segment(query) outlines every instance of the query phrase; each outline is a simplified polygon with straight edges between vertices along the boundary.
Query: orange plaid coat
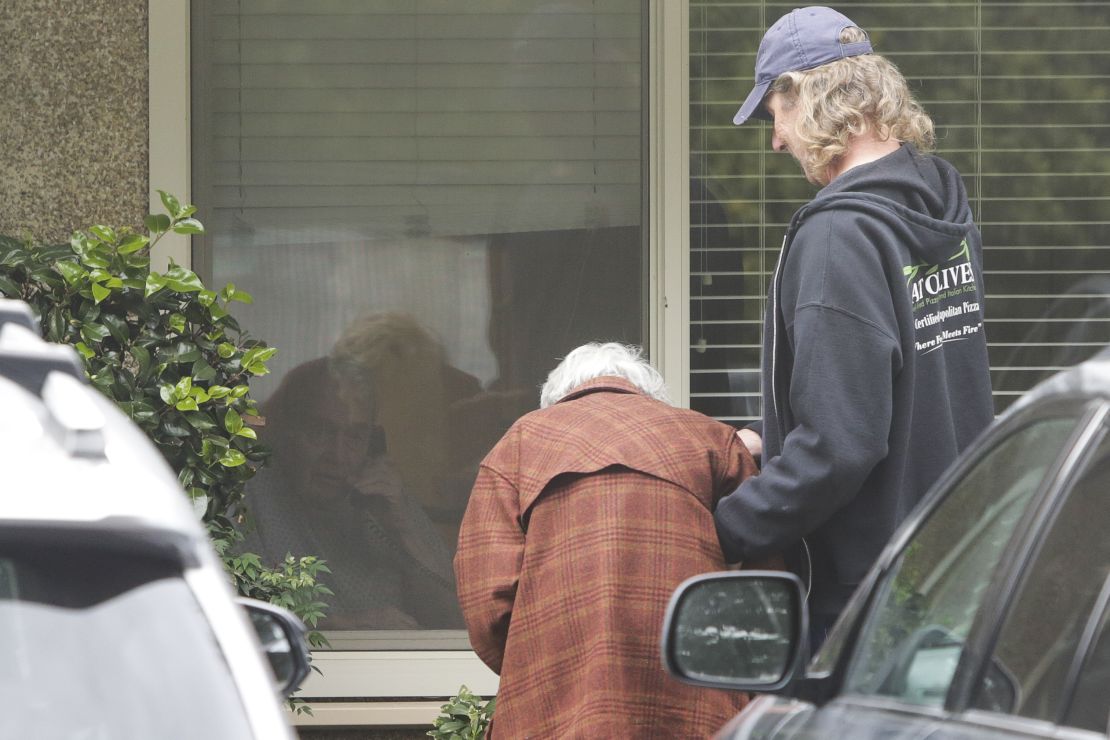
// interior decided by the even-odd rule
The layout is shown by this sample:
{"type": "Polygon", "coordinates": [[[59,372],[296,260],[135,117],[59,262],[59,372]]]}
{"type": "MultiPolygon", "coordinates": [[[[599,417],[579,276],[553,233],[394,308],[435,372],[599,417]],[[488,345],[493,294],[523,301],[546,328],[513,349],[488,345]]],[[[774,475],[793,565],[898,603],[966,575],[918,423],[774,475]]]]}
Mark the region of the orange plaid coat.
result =
{"type": "Polygon", "coordinates": [[[745,704],[745,695],[690,687],[669,677],[662,666],[659,645],[664,608],[674,588],[687,577],[725,567],[711,515],[716,502],[756,471],[752,458],[731,427],[697,413],[652,400],[621,378],[603,377],[584,384],[558,403],[520,418],[483,460],[461,527],[455,566],[459,599],[475,652],[501,679],[490,735],[497,738],[703,737],[713,733],[745,704]]]}

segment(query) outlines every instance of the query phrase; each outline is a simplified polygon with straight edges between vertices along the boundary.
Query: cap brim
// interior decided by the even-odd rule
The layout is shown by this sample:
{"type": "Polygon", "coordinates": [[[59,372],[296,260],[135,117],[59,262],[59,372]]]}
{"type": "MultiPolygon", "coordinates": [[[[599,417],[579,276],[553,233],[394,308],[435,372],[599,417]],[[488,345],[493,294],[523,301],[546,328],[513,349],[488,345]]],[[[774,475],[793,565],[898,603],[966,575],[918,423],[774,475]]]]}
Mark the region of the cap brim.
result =
{"type": "Polygon", "coordinates": [[[767,80],[756,85],[749,94],[736,114],[733,119],[734,125],[740,125],[752,118],[760,120],[771,120],[764,108],[762,103],[773,80],[767,80]]]}

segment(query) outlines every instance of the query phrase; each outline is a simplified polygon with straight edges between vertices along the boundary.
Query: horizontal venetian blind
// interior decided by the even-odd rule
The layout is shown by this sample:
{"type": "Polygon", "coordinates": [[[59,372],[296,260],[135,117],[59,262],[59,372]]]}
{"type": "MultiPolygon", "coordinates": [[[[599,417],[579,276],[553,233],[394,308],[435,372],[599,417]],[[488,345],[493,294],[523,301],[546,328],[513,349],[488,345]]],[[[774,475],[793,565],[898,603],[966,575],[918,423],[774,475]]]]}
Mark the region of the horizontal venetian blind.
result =
{"type": "Polygon", "coordinates": [[[302,244],[347,238],[436,237],[634,225],[641,221],[640,0],[490,0],[476,4],[451,0],[197,0],[206,6],[193,17],[207,26],[197,32],[205,39],[194,82],[207,106],[196,123],[201,145],[212,148],[203,172],[196,173],[215,224],[234,225],[243,244],[259,231],[281,231],[302,244]]]}
{"type": "MultiPolygon", "coordinates": [[[[1098,351],[1110,340],[1110,2],[982,2],[841,2],[835,6],[869,31],[877,51],[896,63],[937,125],[938,152],[962,171],[984,239],[987,328],[996,406],[999,412],[1039,380],[1098,351]]],[[[690,0],[691,249],[691,406],[737,425],[759,416],[758,379],[762,313],[768,284],[790,214],[814,195],[790,156],[769,153],[769,128],[763,124],[732,127],[731,117],[751,86],[755,53],[764,30],[796,3],[690,0]]]]}

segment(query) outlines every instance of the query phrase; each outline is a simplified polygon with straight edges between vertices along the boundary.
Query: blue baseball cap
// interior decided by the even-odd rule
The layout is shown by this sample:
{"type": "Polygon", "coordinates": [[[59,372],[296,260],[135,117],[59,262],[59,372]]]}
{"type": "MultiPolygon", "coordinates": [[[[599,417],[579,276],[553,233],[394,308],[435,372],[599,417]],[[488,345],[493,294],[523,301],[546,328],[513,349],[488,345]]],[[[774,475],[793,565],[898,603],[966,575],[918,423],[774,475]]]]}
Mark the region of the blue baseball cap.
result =
{"type": "Polygon", "coordinates": [[[839,39],[841,30],[857,25],[844,15],[828,7],[813,6],[793,10],[774,23],[763,37],[757,53],[755,69],[755,85],[734,117],[732,123],[739,125],[750,119],[771,120],[762,103],[771,84],[785,72],[807,70],[841,59],[873,52],[870,40],[854,43],[841,43],[839,39]]]}

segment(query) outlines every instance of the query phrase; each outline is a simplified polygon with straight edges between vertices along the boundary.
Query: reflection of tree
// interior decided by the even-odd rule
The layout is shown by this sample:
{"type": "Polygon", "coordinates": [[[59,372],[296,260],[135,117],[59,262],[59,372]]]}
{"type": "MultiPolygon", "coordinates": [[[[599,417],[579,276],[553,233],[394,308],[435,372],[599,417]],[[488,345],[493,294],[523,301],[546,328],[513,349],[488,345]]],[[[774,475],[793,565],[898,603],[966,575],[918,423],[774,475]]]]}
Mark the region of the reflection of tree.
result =
{"type": "Polygon", "coordinates": [[[689,665],[697,667],[696,673],[707,676],[729,677],[752,681],[771,682],[780,678],[789,654],[793,626],[789,605],[791,594],[784,582],[764,585],[748,580],[732,580],[716,584],[706,583],[690,592],[682,609],[676,647],[681,663],[688,659],[689,665]]]}

